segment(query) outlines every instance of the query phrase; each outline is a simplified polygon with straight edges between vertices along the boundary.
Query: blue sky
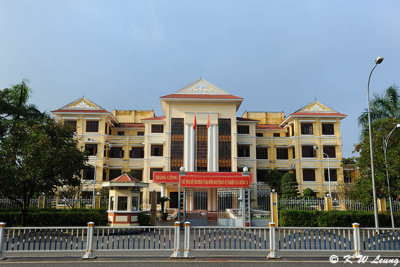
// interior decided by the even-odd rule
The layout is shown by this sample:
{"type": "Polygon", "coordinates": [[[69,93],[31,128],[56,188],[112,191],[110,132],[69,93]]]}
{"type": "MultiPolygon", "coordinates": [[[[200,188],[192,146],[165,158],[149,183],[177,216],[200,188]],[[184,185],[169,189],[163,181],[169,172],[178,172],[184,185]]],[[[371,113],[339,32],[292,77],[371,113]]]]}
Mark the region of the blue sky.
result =
{"type": "Polygon", "coordinates": [[[392,84],[400,84],[400,38],[399,1],[299,1],[210,1],[206,0],[158,1],[102,1],[78,0],[58,1],[0,0],[0,89],[19,82],[24,78],[29,79],[34,90],[31,102],[37,104],[41,110],[53,110],[81,97],[84,91],[85,96],[107,109],[154,109],[158,116],[162,114],[158,97],[175,91],[196,80],[202,75],[211,82],[231,93],[245,98],[238,115],[245,111],[284,111],[288,114],[316,99],[349,116],[342,121],[343,151],[345,156],[350,156],[360,132],[356,119],[366,106],[366,85],[369,72],[377,56],[385,57],[384,62],[376,69],[371,82],[371,93],[381,93],[392,84]]]}

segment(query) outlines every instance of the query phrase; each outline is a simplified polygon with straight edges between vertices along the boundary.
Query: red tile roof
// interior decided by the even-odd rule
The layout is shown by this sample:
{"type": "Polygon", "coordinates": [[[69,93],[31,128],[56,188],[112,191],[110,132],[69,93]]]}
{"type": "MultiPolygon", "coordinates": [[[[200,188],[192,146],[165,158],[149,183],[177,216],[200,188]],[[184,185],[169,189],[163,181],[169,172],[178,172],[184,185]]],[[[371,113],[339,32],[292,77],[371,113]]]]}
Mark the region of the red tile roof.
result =
{"type": "Polygon", "coordinates": [[[277,124],[258,124],[260,125],[256,125],[256,129],[282,129],[282,127],[281,127],[277,124]]]}
{"type": "Polygon", "coordinates": [[[90,110],[74,109],[56,109],[58,110],[54,110],[50,112],[59,113],[63,112],[80,113],[108,113],[106,114],[110,113],[109,111],[105,110],[90,110]]]}
{"type": "Polygon", "coordinates": [[[144,120],[163,120],[167,117],[163,116],[159,116],[161,117],[156,117],[141,119],[144,120]]]}
{"type": "Polygon", "coordinates": [[[338,117],[344,117],[348,116],[346,114],[338,113],[320,113],[306,112],[300,113],[302,112],[294,112],[296,113],[292,113],[291,116],[321,116],[338,117]]]}
{"type": "Polygon", "coordinates": [[[160,98],[185,98],[194,99],[192,98],[201,99],[233,99],[242,100],[243,98],[232,95],[216,95],[198,94],[171,94],[169,95],[163,96],[160,98]]]}
{"type": "Polygon", "coordinates": [[[140,123],[121,123],[116,126],[117,127],[132,128],[144,128],[144,124],[140,123]]]}
{"type": "Polygon", "coordinates": [[[110,181],[111,182],[116,183],[114,182],[128,183],[126,182],[140,183],[141,181],[131,176],[126,173],[123,173],[123,174],[118,177],[117,177],[110,181]]]}

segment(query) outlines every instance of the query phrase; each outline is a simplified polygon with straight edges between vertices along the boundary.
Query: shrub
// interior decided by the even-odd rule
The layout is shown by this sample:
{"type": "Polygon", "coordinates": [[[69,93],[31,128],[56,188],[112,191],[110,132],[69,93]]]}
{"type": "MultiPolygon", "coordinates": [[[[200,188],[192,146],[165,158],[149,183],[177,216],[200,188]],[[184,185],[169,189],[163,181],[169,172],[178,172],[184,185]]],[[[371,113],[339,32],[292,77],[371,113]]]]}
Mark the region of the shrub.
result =
{"type": "Polygon", "coordinates": [[[140,212],[138,216],[138,221],[140,226],[150,226],[150,214],[147,212],[140,212]]]}
{"type": "Polygon", "coordinates": [[[312,198],[316,198],[316,194],[312,189],[308,188],[306,188],[303,192],[303,196],[305,197],[312,198]]]}
{"type": "MultiPolygon", "coordinates": [[[[281,210],[279,216],[280,226],[309,227],[351,227],[353,223],[357,222],[362,227],[374,227],[375,225],[373,212],[352,211],[332,211],[328,212],[320,211],[288,210],[281,210]]],[[[391,227],[390,214],[381,213],[377,216],[379,216],[379,223],[380,227],[391,227]]],[[[400,213],[395,213],[395,221],[400,223],[400,213]]]]}

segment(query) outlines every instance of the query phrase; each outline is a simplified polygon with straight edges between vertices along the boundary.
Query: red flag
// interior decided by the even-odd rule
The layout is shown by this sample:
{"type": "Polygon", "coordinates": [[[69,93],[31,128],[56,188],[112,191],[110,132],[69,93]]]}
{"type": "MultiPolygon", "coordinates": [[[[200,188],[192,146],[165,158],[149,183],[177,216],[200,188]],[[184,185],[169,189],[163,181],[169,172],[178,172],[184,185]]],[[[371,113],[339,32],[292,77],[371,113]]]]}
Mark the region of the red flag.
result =
{"type": "Polygon", "coordinates": [[[210,126],[210,114],[208,114],[207,128],[207,130],[210,126]]]}
{"type": "Polygon", "coordinates": [[[197,122],[196,117],[196,113],[194,117],[193,130],[196,130],[197,122]]]}

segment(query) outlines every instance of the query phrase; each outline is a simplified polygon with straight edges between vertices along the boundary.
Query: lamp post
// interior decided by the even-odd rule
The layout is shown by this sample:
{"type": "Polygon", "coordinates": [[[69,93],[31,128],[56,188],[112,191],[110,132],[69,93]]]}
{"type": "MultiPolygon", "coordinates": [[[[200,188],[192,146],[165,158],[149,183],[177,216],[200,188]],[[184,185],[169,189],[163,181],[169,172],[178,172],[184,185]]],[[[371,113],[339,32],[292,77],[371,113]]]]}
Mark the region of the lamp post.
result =
{"type": "Polygon", "coordinates": [[[382,57],[377,57],[375,60],[375,64],[371,71],[369,75],[367,86],[367,90],[368,110],[368,120],[369,138],[370,148],[371,168],[372,187],[373,193],[374,214],[375,222],[375,227],[377,231],[379,227],[378,215],[376,199],[375,178],[375,172],[373,158],[373,144],[371,127],[370,108],[370,102],[369,91],[370,79],[372,74],[374,70],[377,66],[379,64],[381,64],[384,58],[382,57]]]}
{"type": "Polygon", "coordinates": [[[178,188],[178,220],[180,224],[181,222],[181,215],[180,217],[181,213],[181,176],[187,174],[185,173],[185,169],[182,165],[182,167],[180,167],[179,175],[178,188]]]}
{"type": "Polygon", "coordinates": [[[400,124],[396,124],[396,125],[389,133],[386,138],[383,139],[383,144],[384,144],[383,148],[384,152],[384,156],[386,172],[387,184],[388,188],[389,202],[391,216],[391,220],[392,228],[395,228],[393,212],[391,196],[390,191],[390,187],[388,171],[387,158],[387,150],[388,142],[392,133],[398,128],[400,127],[400,124]]]}
{"type": "MultiPolygon", "coordinates": [[[[327,157],[328,161],[327,160],[328,164],[328,192],[329,190],[328,194],[330,194],[327,196],[332,197],[331,189],[331,185],[330,170],[330,162],[329,158],[330,159],[328,154],[322,151],[323,155],[325,155],[327,157]]],[[[317,151],[318,150],[318,146],[316,145],[313,146],[314,151],[317,151]]]]}

